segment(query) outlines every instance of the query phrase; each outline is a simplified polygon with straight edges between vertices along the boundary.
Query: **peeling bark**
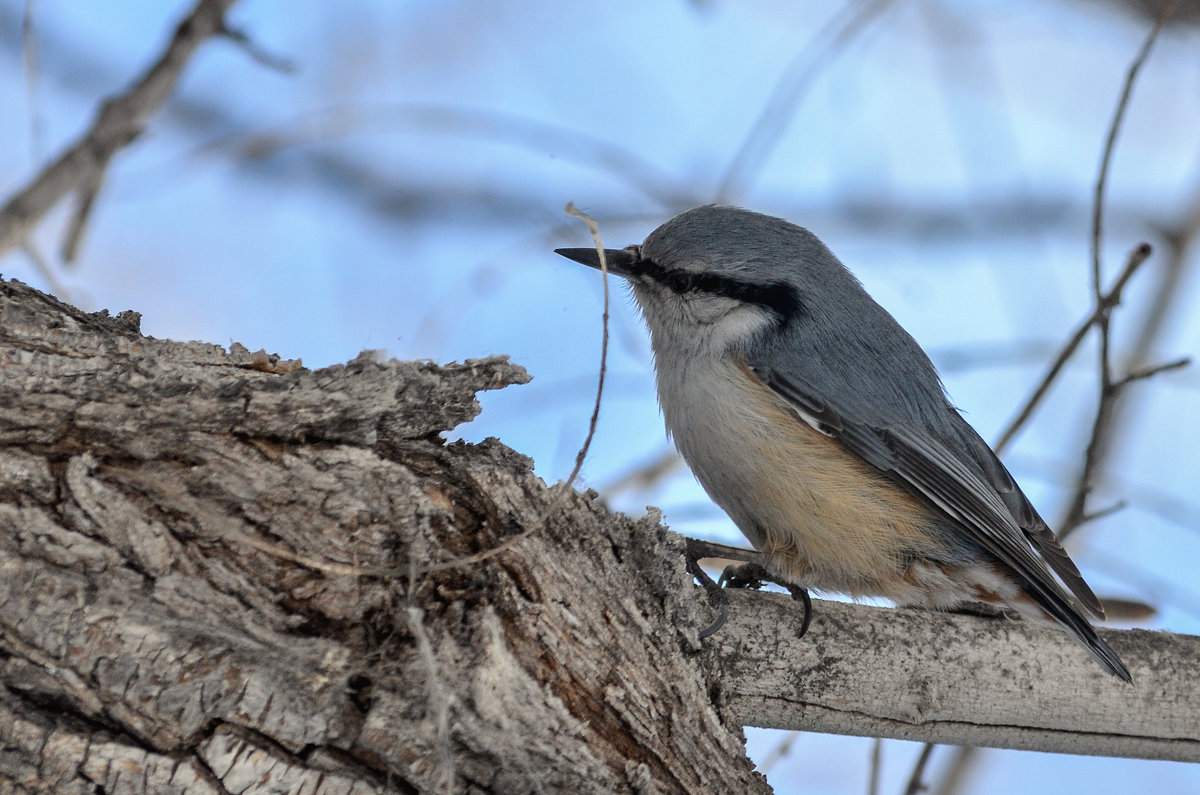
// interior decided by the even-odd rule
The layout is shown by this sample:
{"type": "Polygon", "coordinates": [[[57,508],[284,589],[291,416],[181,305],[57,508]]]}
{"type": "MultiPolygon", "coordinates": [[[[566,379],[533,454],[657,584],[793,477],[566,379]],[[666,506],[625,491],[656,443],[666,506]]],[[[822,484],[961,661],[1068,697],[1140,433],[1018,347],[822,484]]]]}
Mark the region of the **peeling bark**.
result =
{"type": "Polygon", "coordinates": [[[696,632],[712,618],[685,571],[682,540],[651,515],[639,520],[608,513],[591,495],[546,485],[531,473],[531,461],[496,441],[445,444],[440,434],[479,413],[475,392],[527,382],[525,371],[501,357],[441,366],[362,355],[347,364],[315,371],[261,352],[142,337],[136,313],[86,314],[14,281],[0,285],[0,792],[668,792],[769,790],[744,755],[741,724],[1065,752],[1200,760],[1200,695],[1192,685],[1200,638],[1142,631],[1104,632],[1134,673],[1134,687],[1103,673],[1067,635],[1016,622],[818,602],[810,632],[797,640],[802,606],[777,594],[732,593],[728,624],[701,645],[696,632]]]}
{"type": "Polygon", "coordinates": [[[381,360],[367,353],[345,365],[316,370],[243,348],[156,340],[139,334],[137,314],[86,314],[15,282],[0,283],[0,682],[0,789],[52,792],[339,792],[687,791],[710,787],[749,792],[767,789],[744,756],[739,726],[722,723],[697,660],[698,601],[680,563],[681,543],[651,516],[639,521],[608,514],[591,496],[546,486],[532,474],[530,461],[497,442],[445,444],[439,434],[478,414],[475,392],[528,381],[523,369],[500,357],[449,365],[381,360]]]}

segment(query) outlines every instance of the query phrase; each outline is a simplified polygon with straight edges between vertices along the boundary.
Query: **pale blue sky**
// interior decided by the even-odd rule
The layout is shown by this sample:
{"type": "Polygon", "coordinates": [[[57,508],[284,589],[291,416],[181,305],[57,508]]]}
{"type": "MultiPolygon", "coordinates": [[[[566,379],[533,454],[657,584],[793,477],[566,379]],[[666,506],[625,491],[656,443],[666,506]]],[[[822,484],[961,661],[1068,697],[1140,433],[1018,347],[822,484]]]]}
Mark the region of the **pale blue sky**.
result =
{"type": "MultiPolygon", "coordinates": [[[[590,244],[584,227],[561,214],[568,200],[594,215],[612,248],[634,242],[681,209],[716,199],[726,171],[791,64],[800,64],[799,101],[784,112],[777,138],[726,199],[809,226],[936,358],[953,399],[992,440],[1039,377],[1051,352],[1089,307],[1087,236],[1095,167],[1123,75],[1149,24],[1088,2],[891,2],[842,47],[828,47],[860,4],[749,2],[374,2],[327,4],[242,0],[231,18],[262,47],[295,63],[291,75],[264,68],[228,42],[209,42],[189,67],[175,99],[115,165],[75,267],[55,269],[70,298],[92,309],[140,310],[148,335],[265,348],[315,367],[349,360],[365,347],[442,362],[505,352],[531,371],[534,382],[483,397],[484,415],[458,432],[470,440],[492,435],[529,456],[549,483],[567,476],[590,414],[599,344],[600,285],[596,274],[552,255],[554,246],[590,244]]],[[[1098,592],[1150,600],[1163,611],[1152,626],[1195,633],[1200,627],[1194,572],[1199,549],[1197,376],[1186,372],[1140,386],[1100,506],[1124,496],[1131,507],[1080,532],[1071,550],[1098,592]]],[[[100,97],[124,87],[157,52],[186,4],[39,0],[33,5],[41,59],[31,97],[18,34],[22,0],[0,0],[0,191],[6,194],[87,123],[100,97]]],[[[1106,264],[1111,275],[1130,247],[1180,219],[1197,200],[1200,75],[1196,31],[1176,29],[1163,37],[1139,82],[1112,173],[1106,264]]],[[[609,387],[584,483],[600,489],[669,449],[655,403],[648,340],[628,299],[615,295],[609,387]]],[[[1200,773],[1189,765],[988,751],[970,792],[1054,791],[1061,793],[1200,790],[1200,773]]],[[[1084,354],[1006,458],[1045,515],[1057,516],[1095,404],[1092,356],[1084,354]]],[[[779,792],[865,792],[869,740],[805,734],[768,776],[779,792]]],[[[613,506],[634,513],[658,504],[674,530],[735,540],[736,531],[682,469],[650,490],[612,495],[613,506]]],[[[1157,350],[1162,358],[1194,353],[1200,338],[1195,279],[1188,270],[1157,350]]],[[[1117,318],[1118,333],[1137,326],[1166,257],[1161,253],[1148,264],[1117,318]]],[[[900,791],[917,747],[889,741],[884,748],[884,792],[900,791]]],[[[0,272],[46,289],[47,283],[21,253],[0,260],[0,272]]],[[[37,230],[37,248],[53,259],[66,213],[60,209],[37,230]]],[[[751,753],[761,759],[780,738],[777,732],[747,731],[751,753]]]]}

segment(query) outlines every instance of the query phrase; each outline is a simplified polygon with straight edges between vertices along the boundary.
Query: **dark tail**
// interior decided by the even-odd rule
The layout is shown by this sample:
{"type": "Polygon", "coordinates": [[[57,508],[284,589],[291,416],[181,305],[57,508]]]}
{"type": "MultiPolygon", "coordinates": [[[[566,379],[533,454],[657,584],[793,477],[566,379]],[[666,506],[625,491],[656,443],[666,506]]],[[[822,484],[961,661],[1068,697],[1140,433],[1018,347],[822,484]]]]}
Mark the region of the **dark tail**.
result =
{"type": "Polygon", "coordinates": [[[1026,585],[1026,592],[1045,610],[1047,614],[1073,635],[1084,646],[1095,661],[1109,672],[1126,682],[1132,684],[1132,677],[1126,666],[1112,648],[1101,638],[1089,622],[1072,603],[1058,593],[1048,593],[1044,590],[1026,585]]]}

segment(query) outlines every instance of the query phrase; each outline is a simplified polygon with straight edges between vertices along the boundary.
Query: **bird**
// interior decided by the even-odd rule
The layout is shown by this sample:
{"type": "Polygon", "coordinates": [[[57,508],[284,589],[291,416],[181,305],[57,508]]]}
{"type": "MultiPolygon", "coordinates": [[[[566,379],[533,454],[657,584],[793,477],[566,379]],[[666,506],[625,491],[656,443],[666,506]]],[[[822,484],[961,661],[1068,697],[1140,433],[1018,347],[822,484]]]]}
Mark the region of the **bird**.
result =
{"type": "MultiPolygon", "coordinates": [[[[642,243],[604,251],[607,271],[626,280],[649,329],[657,392],[667,431],[702,487],[755,547],[771,576],[805,589],[887,599],[900,606],[950,611],[979,602],[1070,633],[1103,669],[1130,683],[1129,669],[1089,622],[1104,619],[1103,607],[1063,547],[999,458],[952,404],[929,356],[813,233],[786,220],[732,206],[706,205],[680,213],[651,232],[642,243]]],[[[596,248],[559,248],[556,253],[587,266],[601,268],[596,248]]]]}

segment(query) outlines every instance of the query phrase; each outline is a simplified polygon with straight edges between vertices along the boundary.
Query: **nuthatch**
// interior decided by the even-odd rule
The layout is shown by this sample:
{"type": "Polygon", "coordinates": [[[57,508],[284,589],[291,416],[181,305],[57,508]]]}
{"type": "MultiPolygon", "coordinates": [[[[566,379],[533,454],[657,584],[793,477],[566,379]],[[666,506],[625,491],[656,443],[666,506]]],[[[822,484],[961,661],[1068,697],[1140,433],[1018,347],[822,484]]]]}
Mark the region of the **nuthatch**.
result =
{"type": "MultiPolygon", "coordinates": [[[[668,432],[702,486],[760,552],[771,574],[802,587],[857,596],[881,596],[901,605],[947,610],[977,601],[1011,609],[1028,618],[1066,628],[1110,673],[1131,682],[1127,668],[1087,620],[1103,618],[1103,608],[1057,539],[992,450],[949,403],[933,363],[915,341],[811,232],[783,220],[731,207],[705,206],[682,213],[652,232],[642,244],[605,252],[608,269],[628,282],[650,330],[659,399],[668,432]]],[[[585,248],[556,250],[565,257],[598,269],[598,252],[585,248]]]]}

